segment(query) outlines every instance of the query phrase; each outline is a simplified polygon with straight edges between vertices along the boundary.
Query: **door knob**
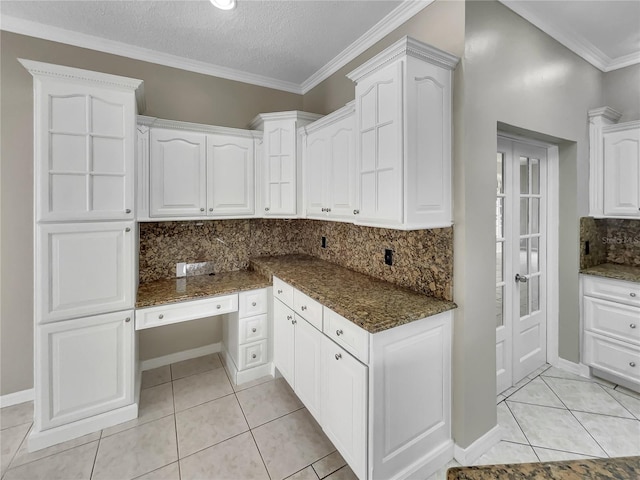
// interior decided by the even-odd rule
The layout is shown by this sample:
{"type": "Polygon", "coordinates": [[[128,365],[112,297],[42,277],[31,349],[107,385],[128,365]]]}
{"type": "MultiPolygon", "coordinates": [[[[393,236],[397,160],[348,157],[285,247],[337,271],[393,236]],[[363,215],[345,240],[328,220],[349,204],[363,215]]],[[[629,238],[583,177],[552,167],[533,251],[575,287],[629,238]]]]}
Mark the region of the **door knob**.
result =
{"type": "Polygon", "coordinates": [[[528,279],[528,277],[524,275],[520,275],[518,272],[515,276],[515,281],[518,282],[523,283],[527,283],[528,279]]]}

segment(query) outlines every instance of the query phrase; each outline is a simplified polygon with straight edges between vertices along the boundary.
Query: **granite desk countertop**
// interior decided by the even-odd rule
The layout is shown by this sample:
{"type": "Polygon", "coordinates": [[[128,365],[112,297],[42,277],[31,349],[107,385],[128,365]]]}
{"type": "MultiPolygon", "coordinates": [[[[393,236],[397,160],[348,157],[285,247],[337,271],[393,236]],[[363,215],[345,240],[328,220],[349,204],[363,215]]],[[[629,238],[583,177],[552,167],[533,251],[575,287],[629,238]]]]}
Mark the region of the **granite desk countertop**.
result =
{"type": "Polygon", "coordinates": [[[254,271],[246,270],[244,271],[237,271],[218,273],[211,276],[205,275],[157,280],[139,285],[137,293],[136,308],[141,308],[202,298],[267,287],[272,284],[267,277],[254,271]]]}
{"type": "Polygon", "coordinates": [[[599,265],[580,270],[580,273],[627,281],[640,283],[640,267],[634,266],[610,263],[604,263],[599,265]]]}
{"type": "Polygon", "coordinates": [[[369,332],[374,333],[453,309],[457,307],[455,303],[427,296],[310,256],[300,255],[288,255],[275,257],[261,257],[250,259],[251,267],[269,277],[276,276],[369,332]]]}
{"type": "Polygon", "coordinates": [[[607,479],[628,480],[638,480],[640,476],[640,456],[632,457],[562,461],[554,462],[530,463],[461,467],[455,467],[448,469],[447,480],[488,480],[498,479],[521,480],[541,480],[545,479],[562,480],[603,480],[607,479]]]}

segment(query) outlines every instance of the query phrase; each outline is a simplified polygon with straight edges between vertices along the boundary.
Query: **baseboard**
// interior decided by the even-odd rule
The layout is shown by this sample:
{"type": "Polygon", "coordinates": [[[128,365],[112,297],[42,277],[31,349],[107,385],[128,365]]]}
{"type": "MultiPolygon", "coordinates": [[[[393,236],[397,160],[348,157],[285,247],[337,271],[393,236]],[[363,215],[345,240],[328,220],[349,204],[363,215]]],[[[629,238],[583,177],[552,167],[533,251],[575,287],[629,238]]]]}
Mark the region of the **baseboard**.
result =
{"type": "Polygon", "coordinates": [[[0,408],[7,407],[34,400],[34,388],[16,392],[0,396],[0,408]]]}
{"type": "Polygon", "coordinates": [[[421,478],[430,478],[436,471],[445,466],[448,462],[452,460],[454,452],[454,444],[452,440],[448,440],[430,451],[416,462],[395,475],[389,480],[399,480],[421,478]]]}
{"type": "Polygon", "coordinates": [[[575,363],[562,358],[558,358],[556,362],[552,364],[553,366],[573,374],[587,378],[591,377],[590,376],[590,371],[587,365],[575,363]]]}
{"type": "Polygon", "coordinates": [[[71,423],[39,432],[32,430],[28,438],[28,451],[32,452],[89,434],[137,418],[138,414],[138,403],[133,404],[71,423]]]}
{"type": "Polygon", "coordinates": [[[498,424],[467,447],[463,448],[456,444],[454,448],[454,454],[455,460],[459,462],[462,466],[467,466],[471,465],[502,439],[502,434],[500,426],[498,424]]]}
{"type": "Polygon", "coordinates": [[[182,351],[167,355],[141,361],[141,371],[144,371],[160,367],[181,361],[187,360],[215,353],[222,351],[222,344],[218,342],[193,349],[182,351]]]}

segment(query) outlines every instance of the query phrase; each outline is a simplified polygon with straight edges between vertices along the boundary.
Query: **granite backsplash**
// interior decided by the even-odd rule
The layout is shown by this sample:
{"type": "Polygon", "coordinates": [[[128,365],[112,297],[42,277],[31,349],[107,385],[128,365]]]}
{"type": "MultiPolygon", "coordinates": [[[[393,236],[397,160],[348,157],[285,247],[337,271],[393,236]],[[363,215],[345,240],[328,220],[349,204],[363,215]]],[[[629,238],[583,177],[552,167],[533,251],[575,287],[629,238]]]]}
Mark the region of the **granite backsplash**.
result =
{"type": "Polygon", "coordinates": [[[580,220],[580,268],[584,269],[605,263],[621,264],[640,267],[640,220],[630,219],[622,219],[583,217],[580,220]],[[587,255],[586,241],[590,247],[587,255]]]}
{"type": "Polygon", "coordinates": [[[289,220],[267,219],[250,219],[244,220],[140,223],[140,247],[139,276],[141,284],[161,278],[175,277],[176,262],[213,262],[213,271],[218,272],[247,269],[250,257],[293,254],[308,254],[339,265],[422,293],[446,300],[452,301],[453,251],[453,228],[405,231],[357,226],[353,224],[301,219],[289,220]],[[393,250],[393,266],[384,265],[384,249],[393,250]],[[326,248],[322,248],[322,236],[326,237],[326,248]]]}

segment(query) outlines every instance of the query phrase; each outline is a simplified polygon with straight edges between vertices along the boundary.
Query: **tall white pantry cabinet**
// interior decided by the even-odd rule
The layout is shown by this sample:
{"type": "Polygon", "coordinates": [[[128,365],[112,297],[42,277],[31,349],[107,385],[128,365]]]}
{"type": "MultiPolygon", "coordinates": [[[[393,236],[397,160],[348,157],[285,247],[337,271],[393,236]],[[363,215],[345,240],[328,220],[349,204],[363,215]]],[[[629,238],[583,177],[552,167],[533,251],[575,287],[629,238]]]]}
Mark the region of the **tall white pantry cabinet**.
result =
{"type": "Polygon", "coordinates": [[[34,95],[34,162],[35,182],[34,309],[35,375],[34,426],[29,438],[29,450],[36,450],[137,417],[134,389],[135,344],[133,314],[136,279],[136,241],[134,184],[136,117],[136,102],[141,100],[142,81],[116,76],[20,59],[21,64],[33,75],[34,95]]]}

